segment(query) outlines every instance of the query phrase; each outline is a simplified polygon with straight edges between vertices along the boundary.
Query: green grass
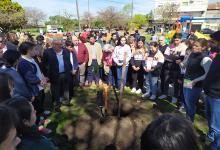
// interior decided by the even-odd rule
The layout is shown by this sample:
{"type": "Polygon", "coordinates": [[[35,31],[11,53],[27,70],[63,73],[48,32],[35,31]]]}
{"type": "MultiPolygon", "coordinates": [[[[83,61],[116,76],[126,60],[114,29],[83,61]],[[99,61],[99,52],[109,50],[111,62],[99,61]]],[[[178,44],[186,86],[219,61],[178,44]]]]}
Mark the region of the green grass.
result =
{"type": "MultiPolygon", "coordinates": [[[[96,131],[96,126],[101,129],[106,127],[109,122],[114,121],[114,119],[118,120],[117,122],[122,126],[126,125],[120,124],[120,120],[113,116],[109,116],[106,118],[102,118],[99,109],[96,104],[96,94],[99,89],[95,86],[91,86],[93,87],[82,89],[75,89],[75,95],[71,102],[71,106],[61,106],[62,113],[53,113],[49,118],[53,121],[47,126],[54,130],[53,137],[58,141],[63,141],[58,144],[63,150],[70,148],[82,149],[82,143],[90,146],[94,146],[93,141],[97,136],[93,136],[101,133],[96,131]],[[81,121],[86,119],[82,118],[87,118],[85,122],[88,122],[84,125],[90,124],[92,126],[91,131],[88,132],[88,137],[87,141],[82,141],[78,139],[75,132],[69,133],[68,137],[73,134],[74,139],[68,138],[65,141],[62,136],[73,130],[77,130],[77,124],[81,121]]],[[[158,109],[153,109],[153,103],[147,100],[141,103],[136,102],[140,99],[140,95],[136,95],[131,93],[129,88],[125,88],[123,96],[123,103],[127,105],[125,109],[131,110],[131,114],[122,117],[122,120],[127,120],[125,119],[130,118],[132,122],[139,121],[133,128],[135,127],[138,132],[137,133],[132,149],[138,149],[139,143],[139,137],[145,127],[154,119],[160,115],[166,113],[178,113],[184,115],[177,111],[176,106],[171,103],[167,100],[160,101],[158,109]]],[[[199,114],[196,114],[195,121],[194,125],[198,134],[200,138],[204,137],[208,130],[206,120],[202,114],[198,110],[199,114]]],[[[108,95],[109,107],[111,108],[117,105],[116,99],[113,90],[109,88],[108,95]]],[[[101,138],[102,140],[96,144],[96,146],[104,142],[108,143],[108,141],[104,138],[109,136],[107,131],[103,131],[102,132],[108,134],[101,138]]],[[[201,141],[201,145],[203,149],[207,149],[208,145],[207,145],[201,141]]],[[[116,132],[116,134],[121,134],[116,132]]]]}

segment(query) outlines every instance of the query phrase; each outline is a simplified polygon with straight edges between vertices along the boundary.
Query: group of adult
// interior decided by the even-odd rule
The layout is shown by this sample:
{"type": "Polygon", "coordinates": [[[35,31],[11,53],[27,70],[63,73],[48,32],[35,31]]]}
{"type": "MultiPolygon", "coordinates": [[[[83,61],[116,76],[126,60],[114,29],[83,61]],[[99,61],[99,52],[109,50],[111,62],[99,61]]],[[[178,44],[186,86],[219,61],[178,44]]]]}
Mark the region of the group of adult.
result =
{"type": "MultiPolygon", "coordinates": [[[[1,59],[0,64],[0,102],[8,106],[1,106],[2,113],[6,113],[9,111],[16,111],[19,125],[17,129],[18,133],[23,136],[24,145],[33,142],[29,138],[35,138],[35,134],[45,143],[49,143],[50,148],[56,149],[53,143],[43,136],[39,134],[35,127],[35,123],[40,123],[40,117],[44,111],[43,105],[45,97],[44,90],[49,84],[54,105],[55,111],[60,111],[61,104],[65,105],[69,105],[72,96],[74,96],[74,86],[89,86],[94,82],[97,86],[105,81],[108,85],[119,89],[121,85],[126,86],[131,80],[131,92],[139,94],[143,93],[142,98],[148,98],[154,101],[167,98],[169,94],[169,86],[173,83],[174,91],[171,102],[175,103],[179,100],[186,111],[186,115],[189,120],[194,121],[197,103],[203,89],[206,95],[205,100],[208,124],[209,126],[208,138],[212,143],[212,150],[220,149],[220,138],[219,134],[220,120],[218,116],[219,112],[220,98],[220,73],[219,68],[220,30],[211,35],[212,40],[196,39],[193,35],[187,40],[181,40],[181,34],[175,34],[172,41],[169,45],[165,44],[165,37],[161,36],[158,41],[154,41],[147,44],[144,37],[136,31],[134,35],[125,34],[119,37],[118,33],[113,33],[111,40],[106,41],[103,34],[89,34],[86,40],[74,35],[65,39],[54,38],[51,43],[44,43],[45,38],[41,35],[36,38],[36,42],[31,39],[19,43],[15,37],[10,39],[4,35],[0,35],[0,55],[1,59]]],[[[12,112],[8,119],[9,125],[3,133],[11,131],[14,136],[13,140],[15,145],[20,141],[15,137],[16,118],[12,112]]],[[[7,135],[4,135],[0,142],[4,141],[7,135]]],[[[3,122],[5,118],[1,116],[3,120],[3,122]]]]}

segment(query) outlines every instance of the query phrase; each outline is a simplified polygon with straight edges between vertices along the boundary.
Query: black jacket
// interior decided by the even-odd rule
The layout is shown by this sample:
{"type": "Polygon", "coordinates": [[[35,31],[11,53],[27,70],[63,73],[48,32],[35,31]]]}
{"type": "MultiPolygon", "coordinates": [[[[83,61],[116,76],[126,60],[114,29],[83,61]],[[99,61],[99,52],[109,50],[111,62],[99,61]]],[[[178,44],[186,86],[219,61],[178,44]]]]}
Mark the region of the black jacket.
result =
{"type": "MultiPolygon", "coordinates": [[[[59,78],[59,63],[56,54],[55,50],[52,48],[49,49],[45,50],[43,56],[43,61],[42,59],[43,66],[42,70],[45,76],[49,78],[50,82],[51,83],[53,84],[57,82],[59,78]]],[[[70,58],[67,50],[65,49],[64,48],[62,53],[63,55],[64,64],[65,76],[68,81],[70,78],[72,67],[70,60],[70,58]]]]}

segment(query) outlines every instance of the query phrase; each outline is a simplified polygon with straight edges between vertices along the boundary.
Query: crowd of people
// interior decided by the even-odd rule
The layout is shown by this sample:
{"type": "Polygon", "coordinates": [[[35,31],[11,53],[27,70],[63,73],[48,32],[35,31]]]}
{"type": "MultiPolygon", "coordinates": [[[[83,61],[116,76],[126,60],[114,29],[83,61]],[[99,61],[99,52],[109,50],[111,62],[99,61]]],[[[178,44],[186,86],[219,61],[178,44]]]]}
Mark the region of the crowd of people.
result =
{"type": "MultiPolygon", "coordinates": [[[[149,99],[156,103],[160,100],[165,99],[170,95],[172,98],[171,102],[175,104],[180,103],[181,109],[185,109],[187,119],[193,123],[197,104],[203,90],[206,96],[204,100],[206,106],[207,118],[209,129],[207,139],[212,142],[212,150],[220,149],[220,120],[219,116],[220,98],[220,73],[218,65],[220,60],[219,49],[220,51],[220,30],[211,35],[211,41],[191,35],[188,39],[182,41],[182,34],[176,33],[171,42],[167,45],[164,34],[158,38],[154,37],[150,43],[147,43],[145,37],[140,35],[136,30],[134,34],[130,34],[126,31],[122,37],[116,32],[110,35],[97,32],[84,32],[78,35],[68,35],[62,38],[48,38],[41,35],[37,36],[36,39],[29,35],[21,34],[19,38],[15,33],[3,34],[0,35],[0,105],[0,118],[1,122],[7,122],[8,126],[1,125],[0,150],[2,145],[10,145],[12,150],[19,143],[19,149],[31,149],[32,145],[36,148],[36,140],[41,141],[39,145],[40,149],[57,149],[53,142],[41,134],[38,129],[44,109],[45,88],[50,88],[54,110],[60,112],[60,105],[69,105],[71,99],[74,95],[74,88],[79,87],[91,86],[94,83],[97,87],[104,83],[118,90],[122,87],[127,86],[131,88],[131,93],[140,95],[142,100],[149,99]],[[171,85],[175,91],[172,94],[171,85]],[[21,136],[21,140],[16,135],[21,136]]],[[[154,137],[145,137],[152,135],[154,131],[159,133],[164,129],[154,130],[157,126],[162,126],[171,124],[179,121],[179,119],[168,115],[148,127],[147,134],[142,137],[149,140],[149,142],[158,146],[150,149],[161,149],[165,143],[152,141],[154,137]]],[[[185,135],[194,140],[193,131],[185,135]]],[[[183,118],[182,124],[188,124],[183,118]]],[[[176,150],[181,150],[180,144],[176,150]]],[[[166,150],[175,148],[166,147],[166,150]]],[[[195,145],[194,149],[200,149],[195,145]]],[[[186,132],[181,128],[181,132],[186,132]]],[[[197,141],[191,141],[191,144],[197,141]]],[[[174,127],[170,127],[172,131],[174,127]]],[[[142,145],[145,145],[142,140],[142,145]]]]}

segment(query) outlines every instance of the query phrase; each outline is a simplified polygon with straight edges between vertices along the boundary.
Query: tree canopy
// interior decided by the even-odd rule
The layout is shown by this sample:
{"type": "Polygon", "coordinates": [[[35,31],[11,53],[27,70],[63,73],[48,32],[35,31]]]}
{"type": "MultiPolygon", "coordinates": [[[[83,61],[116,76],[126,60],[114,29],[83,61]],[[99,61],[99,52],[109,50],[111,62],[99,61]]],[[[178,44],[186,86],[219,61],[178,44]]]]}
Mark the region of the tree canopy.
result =
{"type": "Polygon", "coordinates": [[[24,25],[26,24],[25,14],[24,10],[20,4],[16,2],[12,2],[11,0],[1,0],[0,3],[0,30],[3,32],[7,32],[14,29],[20,28],[24,25]]]}
{"type": "Polygon", "coordinates": [[[51,16],[49,17],[49,21],[48,21],[44,24],[49,25],[63,25],[64,30],[66,31],[70,31],[74,30],[75,26],[77,26],[77,20],[73,19],[72,19],[68,17],[57,15],[55,16],[51,16]]]}
{"type": "Polygon", "coordinates": [[[130,29],[138,29],[142,27],[143,25],[147,24],[147,23],[149,20],[148,16],[140,14],[136,14],[130,21],[128,25],[130,29]]]}

